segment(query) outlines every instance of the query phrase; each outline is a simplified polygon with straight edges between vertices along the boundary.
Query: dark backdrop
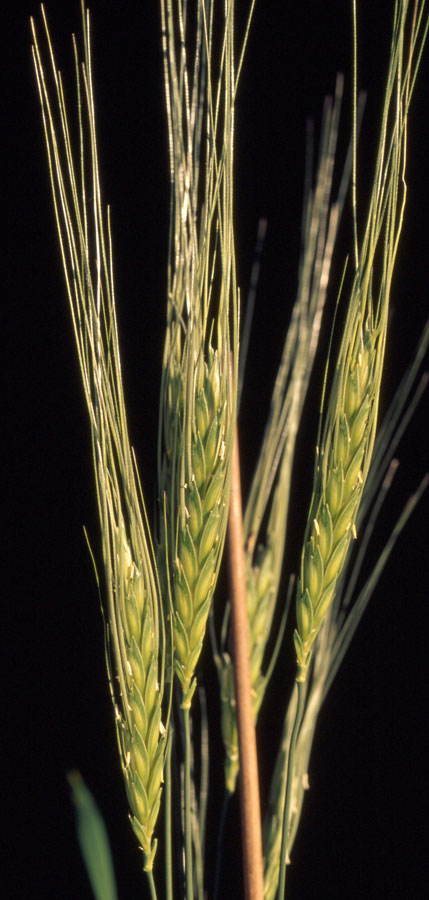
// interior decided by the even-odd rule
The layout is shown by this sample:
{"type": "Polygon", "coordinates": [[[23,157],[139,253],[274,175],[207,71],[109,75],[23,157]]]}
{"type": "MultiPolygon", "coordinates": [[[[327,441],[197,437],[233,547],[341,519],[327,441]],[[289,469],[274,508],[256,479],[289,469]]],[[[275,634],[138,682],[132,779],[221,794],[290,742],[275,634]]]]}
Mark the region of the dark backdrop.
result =
{"type": "MultiPolygon", "coordinates": [[[[83,534],[84,523],[97,549],[98,531],[88,428],[58,250],[35,82],[31,66],[29,16],[38,14],[37,4],[28,0],[2,7],[7,68],[3,99],[7,113],[2,142],[8,153],[2,176],[4,247],[2,306],[4,379],[3,544],[5,552],[1,613],[2,621],[5,701],[2,719],[2,739],[7,865],[6,898],[90,898],[90,892],[78,852],[65,772],[79,767],[100,803],[112,841],[122,900],[146,896],[139,869],[140,857],[128,823],[105,672],[102,624],[96,588],[83,534]]],[[[425,897],[427,756],[427,502],[425,498],[402,537],[322,713],[310,765],[310,785],[289,876],[290,900],[397,897],[413,900],[425,897]]],[[[236,211],[239,282],[246,295],[258,219],[267,216],[268,225],[240,426],[247,455],[243,478],[245,491],[256,454],[297,280],[305,121],[311,115],[318,129],[324,94],[333,90],[337,70],[346,73],[346,96],[342,120],[343,150],[350,131],[351,2],[257,0],[237,110],[236,211]]],[[[168,218],[168,167],[158,3],[92,0],[94,65],[104,199],[112,206],[118,308],[132,440],[136,449],[150,512],[155,496],[155,442],[164,310],[168,218]]],[[[382,410],[408,361],[427,316],[429,55],[425,56],[417,86],[410,123],[408,184],[409,198],[394,288],[382,410]]],[[[390,3],[360,0],[360,84],[369,91],[360,152],[362,204],[372,165],[388,45],[390,3]]],[[[427,467],[427,400],[419,409],[398,451],[402,463],[371,554],[374,561],[387,531],[427,467]]],[[[289,568],[296,568],[311,477],[316,420],[310,409],[298,450],[297,473],[303,486],[294,498],[289,568]]],[[[260,720],[262,798],[266,797],[284,699],[288,690],[287,667],[282,661],[274,678],[271,704],[260,720]]],[[[79,0],[46,3],[57,55],[72,97],[73,79],[70,33],[80,29],[79,0]]],[[[228,879],[222,897],[233,897],[231,869],[240,867],[237,845],[238,810],[233,803],[228,831],[228,879]]],[[[344,258],[350,247],[350,209],[348,205],[330,296],[331,311],[344,258]]],[[[222,752],[218,743],[213,756],[211,821],[217,815],[222,752]]],[[[205,676],[210,708],[216,711],[214,672],[206,658],[205,676]]],[[[316,411],[321,388],[320,366],[312,385],[316,411]]]]}

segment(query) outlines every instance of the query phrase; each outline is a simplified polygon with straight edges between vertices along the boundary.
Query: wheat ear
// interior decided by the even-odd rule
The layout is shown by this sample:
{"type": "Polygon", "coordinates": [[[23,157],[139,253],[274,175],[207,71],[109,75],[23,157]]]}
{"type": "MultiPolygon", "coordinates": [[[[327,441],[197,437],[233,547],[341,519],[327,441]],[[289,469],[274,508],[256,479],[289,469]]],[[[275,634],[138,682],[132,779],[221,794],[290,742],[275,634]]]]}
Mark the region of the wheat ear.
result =
{"type": "MultiPolygon", "coordinates": [[[[299,285],[272,397],[270,411],[244,517],[246,584],[253,704],[255,719],[259,712],[281,643],[291,598],[291,591],[286,605],[281,597],[282,609],[281,623],[276,639],[272,639],[272,622],[279,599],[279,589],[284,559],[292,468],[297,434],[315,356],[324,308],[332,254],[344,204],[345,194],[351,170],[351,152],[348,157],[341,180],[341,188],[334,202],[331,197],[343,85],[343,78],[338,75],[334,98],[326,97],[323,109],[318,166],[313,180],[311,162],[314,153],[313,128],[309,122],[307,133],[307,160],[302,223],[302,253],[299,269],[299,285]],[[267,644],[271,641],[275,648],[267,662],[267,644]],[[267,521],[264,534],[260,525],[267,521]]],[[[225,774],[226,787],[230,793],[234,792],[239,766],[232,665],[226,639],[229,610],[227,606],[222,637],[221,653],[215,652],[215,659],[219,677],[222,708],[222,734],[226,751],[225,774]]]]}
{"type": "Polygon", "coordinates": [[[52,104],[33,21],[33,54],[41,102],[53,199],[67,288],[82,379],[90,421],[107,597],[107,662],[122,766],[131,813],[131,822],[144,854],[144,868],[151,874],[156,845],[153,836],[160,803],[166,732],[161,716],[164,664],[164,637],[163,616],[151,545],[135,462],[129,439],[124,400],[115,307],[110,222],[101,202],[92,81],[89,16],[83,7],[84,64],[80,63],[74,40],[81,155],[79,167],[75,165],[61,78],[56,66],[44,11],[42,6],[56,107],[52,104]],[[89,146],[87,162],[85,144],[87,133],[89,146]]]}
{"type": "Polygon", "coordinates": [[[223,46],[217,79],[213,80],[212,45],[213,15],[207,21],[205,3],[197,3],[195,30],[191,28],[180,3],[162,2],[166,98],[169,129],[172,197],[167,322],[161,393],[159,447],[159,490],[161,499],[160,560],[165,595],[171,594],[176,673],[182,688],[182,708],[189,708],[196,683],[193,677],[201,649],[220,563],[227,522],[231,455],[235,413],[238,349],[238,295],[236,290],[232,217],[232,182],[234,95],[233,2],[225,10],[223,46]],[[222,123],[218,112],[222,106],[222,123]]]}
{"type": "Polygon", "coordinates": [[[372,197],[361,252],[356,251],[356,269],[341,346],[334,375],[321,443],[317,453],[313,497],[303,550],[296,608],[297,626],[294,637],[298,664],[298,681],[306,680],[312,648],[334,596],[338,579],[342,571],[352,536],[356,536],[356,519],[371,460],[376,428],[392,276],[402,224],[406,193],[405,183],[406,129],[409,102],[416,69],[412,56],[420,57],[422,37],[420,31],[423,7],[416,2],[411,23],[407,20],[408,3],[396,4],[391,54],[372,197]],[[374,268],[380,266],[379,287],[374,301],[374,268]],[[404,61],[404,41],[409,29],[409,56],[404,61]]]}
{"type": "MultiPolygon", "coordinates": [[[[291,793],[290,816],[287,853],[290,857],[299,824],[305,792],[309,788],[308,767],[316,726],[321,708],[359,623],[398,538],[429,484],[429,475],[425,476],[416,491],[409,499],[374,566],[359,593],[355,595],[356,583],[373,529],[398,467],[398,461],[392,458],[396,446],[427,385],[427,378],[423,377],[416,389],[415,380],[429,343],[429,328],[426,326],[411,364],[401,382],[376,438],[371,466],[358,517],[358,524],[362,529],[359,551],[351,567],[348,558],[346,571],[341,578],[336,597],[328,612],[313,654],[311,684],[307,678],[305,706],[297,744],[291,793]]],[[[270,795],[264,823],[264,847],[265,869],[264,882],[265,900],[274,900],[278,883],[281,842],[281,820],[285,799],[288,749],[296,710],[296,695],[293,695],[285,716],[282,739],[270,788],[270,795]]]]}
{"type": "MultiPolygon", "coordinates": [[[[416,0],[410,18],[408,2],[395,3],[390,57],[371,200],[363,238],[360,249],[355,211],[355,271],[342,338],[332,383],[321,440],[317,447],[313,491],[302,555],[296,605],[297,628],[294,633],[297,668],[296,710],[289,743],[279,876],[278,900],[284,899],[288,848],[292,839],[290,828],[291,806],[301,726],[305,710],[307,681],[314,645],[326,617],[332,607],[339,579],[344,569],[351,539],[356,536],[356,520],[370,466],[376,431],[381,380],[384,358],[389,303],[393,273],[402,225],[406,194],[405,176],[407,119],[412,88],[428,26],[423,19],[423,5],[416,0]],[[408,59],[403,57],[408,42],[408,59]]],[[[356,154],[354,154],[353,202],[356,194],[356,154]]],[[[356,121],[356,82],[355,78],[354,112],[356,121]]]]}

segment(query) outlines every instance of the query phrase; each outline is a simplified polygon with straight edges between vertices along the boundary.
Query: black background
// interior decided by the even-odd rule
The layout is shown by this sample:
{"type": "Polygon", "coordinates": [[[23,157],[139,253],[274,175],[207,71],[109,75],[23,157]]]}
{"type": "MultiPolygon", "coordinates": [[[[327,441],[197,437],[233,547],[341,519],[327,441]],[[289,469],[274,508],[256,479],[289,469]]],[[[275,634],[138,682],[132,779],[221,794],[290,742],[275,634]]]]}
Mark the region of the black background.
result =
{"type": "MultiPolygon", "coordinates": [[[[4,432],[2,473],[4,510],[2,620],[5,701],[2,718],[5,875],[2,896],[9,898],[86,898],[91,896],[77,848],[65,772],[79,767],[102,808],[112,840],[121,900],[146,896],[137,846],[129,828],[104,665],[103,634],[96,587],[83,535],[84,523],[98,551],[98,531],[88,428],[58,250],[35,82],[31,66],[29,16],[39,14],[31,0],[2,7],[8,78],[4,89],[6,165],[2,173],[4,248],[2,304],[4,432]]],[[[290,900],[391,897],[426,898],[427,794],[427,497],[402,536],[321,715],[310,766],[310,785],[288,879],[290,900]]],[[[324,94],[333,91],[337,70],[346,73],[346,95],[342,120],[343,151],[350,131],[351,3],[258,0],[237,104],[236,221],[239,283],[246,295],[258,219],[266,215],[268,225],[240,426],[247,457],[243,464],[244,491],[248,485],[296,286],[306,117],[313,116],[318,128],[324,94]]],[[[104,199],[112,205],[117,297],[129,419],[150,512],[154,503],[157,408],[163,331],[168,217],[168,167],[158,2],[91,2],[92,8],[95,83],[104,199]]],[[[409,199],[394,285],[382,412],[410,356],[427,317],[429,57],[426,53],[416,90],[410,122],[408,182],[409,199]]],[[[359,193],[363,212],[372,169],[390,28],[390,3],[361,0],[359,20],[360,84],[370,92],[361,141],[359,193]]],[[[374,561],[388,529],[427,468],[427,399],[420,407],[398,452],[402,462],[371,552],[374,561]]],[[[312,383],[312,397],[298,449],[296,471],[301,486],[293,496],[289,569],[296,567],[309,493],[321,382],[319,365],[312,383]]],[[[291,670],[283,658],[273,679],[270,704],[259,720],[262,802],[266,797],[291,670]]],[[[80,29],[79,0],[46,4],[59,65],[65,74],[70,101],[74,86],[70,33],[80,29]]],[[[241,897],[237,807],[234,802],[228,831],[227,876],[221,897],[241,897]]],[[[348,205],[329,298],[332,310],[344,258],[350,247],[350,209],[348,205]]],[[[213,795],[209,827],[218,815],[222,751],[215,734],[212,767],[213,795]]],[[[216,678],[206,657],[205,676],[210,708],[216,715],[216,678]]]]}

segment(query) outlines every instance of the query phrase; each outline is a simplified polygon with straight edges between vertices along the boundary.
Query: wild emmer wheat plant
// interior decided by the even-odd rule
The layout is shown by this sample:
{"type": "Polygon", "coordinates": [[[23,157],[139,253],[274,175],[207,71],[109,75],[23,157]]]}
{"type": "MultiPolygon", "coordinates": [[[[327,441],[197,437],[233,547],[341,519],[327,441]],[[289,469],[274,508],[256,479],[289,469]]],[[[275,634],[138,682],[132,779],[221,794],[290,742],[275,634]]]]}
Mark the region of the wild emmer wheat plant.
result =
{"type": "MultiPolygon", "coordinates": [[[[382,423],[377,420],[386,342],[390,292],[404,213],[407,122],[416,75],[429,24],[423,0],[392,2],[392,34],[370,201],[363,226],[357,229],[356,151],[363,106],[357,90],[357,29],[354,3],[354,74],[353,128],[336,198],[332,197],[343,80],[338,76],[334,98],[325,101],[317,169],[307,165],[298,288],[255,472],[243,514],[241,510],[236,423],[243,368],[240,358],[240,315],[234,244],[234,117],[253,2],[244,34],[234,33],[234,0],[160,0],[171,189],[165,344],[162,362],[157,448],[158,490],[156,521],[149,521],[128,429],[115,303],[111,219],[102,199],[95,113],[89,13],[82,7],[83,61],[74,38],[78,119],[77,141],[72,131],[43,6],[43,41],[32,20],[34,62],[40,97],[57,228],[89,420],[101,532],[107,667],[119,750],[133,831],[141,849],[151,897],[221,897],[221,840],[214,887],[205,880],[205,802],[201,788],[208,762],[200,747],[201,772],[195,773],[196,737],[191,725],[202,643],[209,641],[218,674],[225,767],[225,813],[240,771],[245,897],[254,900],[284,900],[287,868],[301,815],[311,749],[319,712],[398,535],[428,483],[424,479],[393,530],[376,565],[357,592],[357,577],[375,520],[394,474],[394,449],[426,384],[415,382],[429,339],[428,325],[382,423]],[[299,572],[284,595],[282,584],[294,452],[323,318],[333,253],[347,195],[351,196],[355,237],[342,283],[336,286],[341,326],[335,326],[316,414],[320,413],[311,498],[299,572]],[[296,678],[284,711],[284,725],[263,828],[260,823],[254,726],[279,654],[296,654],[296,678]],[[215,595],[229,518],[231,588],[220,629],[213,613],[215,595]],[[159,837],[157,819],[162,802],[166,826],[160,856],[165,869],[154,868],[159,837]],[[172,830],[172,803],[179,796],[181,841],[172,830]]],[[[78,808],[80,842],[96,900],[116,898],[113,869],[102,820],[79,774],[69,776],[78,808]]],[[[259,247],[266,223],[260,222],[259,247]]]]}

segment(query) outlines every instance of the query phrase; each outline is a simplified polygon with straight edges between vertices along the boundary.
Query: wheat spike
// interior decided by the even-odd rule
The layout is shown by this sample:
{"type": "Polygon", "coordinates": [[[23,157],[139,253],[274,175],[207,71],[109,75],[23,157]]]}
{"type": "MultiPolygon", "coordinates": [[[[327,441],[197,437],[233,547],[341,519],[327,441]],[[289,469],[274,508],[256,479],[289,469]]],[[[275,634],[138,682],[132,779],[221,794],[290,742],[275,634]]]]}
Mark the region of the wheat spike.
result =
{"type": "Polygon", "coordinates": [[[359,325],[352,346],[347,352],[347,362],[334,387],[331,402],[335,415],[320,452],[320,458],[310,534],[304,545],[297,603],[297,627],[295,641],[299,670],[299,679],[304,679],[308,668],[311,648],[319,632],[324,616],[332,602],[338,577],[343,567],[350,541],[355,532],[355,523],[369,462],[376,422],[378,399],[379,375],[381,371],[387,315],[384,315],[381,327],[375,327],[370,320],[365,328],[359,325]]]}
{"type": "Polygon", "coordinates": [[[228,473],[227,460],[225,452],[228,422],[226,415],[227,402],[224,396],[220,406],[217,388],[228,384],[228,377],[219,377],[219,358],[213,352],[211,369],[205,364],[204,386],[196,399],[197,430],[193,434],[191,449],[192,471],[190,484],[185,483],[184,492],[185,515],[179,523],[176,557],[173,562],[174,629],[176,658],[176,670],[182,685],[184,697],[183,702],[190,703],[192,675],[201,649],[210,604],[216,581],[216,572],[221,544],[225,529],[225,514],[227,509],[226,490],[228,473]]]}
{"type": "MultiPolygon", "coordinates": [[[[267,897],[275,886],[275,870],[279,872],[277,897],[283,900],[285,893],[287,863],[299,819],[301,803],[299,796],[303,760],[310,750],[313,727],[310,716],[308,738],[303,739],[310,665],[316,640],[320,636],[314,656],[312,684],[320,677],[318,706],[323,699],[324,681],[329,675],[329,655],[336,633],[335,611],[341,607],[334,595],[345,567],[351,539],[356,536],[356,522],[370,468],[376,429],[392,279],[403,220],[406,195],[405,175],[407,119],[414,80],[429,23],[423,20],[423,6],[417,1],[409,18],[409,3],[395,3],[390,57],[371,198],[362,243],[358,238],[356,210],[356,145],[354,141],[354,176],[353,180],[355,272],[321,437],[318,442],[312,496],[302,554],[296,605],[297,626],[294,637],[297,665],[297,687],[292,700],[294,709],[282,775],[285,784],[283,808],[280,848],[275,835],[276,821],[272,821],[265,833],[267,897]]],[[[276,773],[274,785],[278,796],[283,788],[276,773]]],[[[356,124],[356,92],[354,98],[354,120],[356,124]]],[[[354,23],[356,48],[356,17],[354,23]]]]}
{"type": "Polygon", "coordinates": [[[167,499],[167,512],[170,518],[177,517],[177,539],[173,558],[171,583],[173,604],[173,626],[175,646],[175,668],[183,689],[183,704],[189,705],[195,685],[192,679],[196,663],[200,653],[211,600],[215,586],[220,554],[225,533],[227,506],[228,464],[227,445],[230,420],[230,403],[226,394],[230,386],[229,375],[221,370],[218,353],[210,349],[208,362],[201,363],[201,377],[195,379],[194,407],[195,417],[190,450],[191,473],[188,481],[183,471],[187,456],[182,450],[184,409],[181,390],[165,418],[167,435],[171,440],[165,447],[165,492],[167,499]],[[176,510],[170,498],[176,498],[176,510]]]}
{"type": "Polygon", "coordinates": [[[332,384],[321,442],[317,450],[313,494],[302,555],[296,606],[297,626],[294,636],[298,668],[297,681],[305,681],[311,658],[312,648],[334,597],[338,579],[343,569],[351,539],[356,535],[356,519],[370,465],[376,429],[392,277],[402,225],[406,194],[405,176],[407,116],[414,78],[427,28],[422,19],[423,5],[416,4],[412,16],[408,15],[408,2],[395,5],[391,53],[381,125],[378,154],[366,227],[360,251],[355,233],[355,273],[342,340],[332,384]],[[406,56],[404,44],[408,35],[409,47],[406,56]]]}
{"type": "Polygon", "coordinates": [[[171,596],[176,673],[182,686],[182,708],[189,708],[196,683],[193,676],[201,648],[220,563],[227,522],[231,453],[235,414],[238,349],[238,294],[236,289],[232,219],[232,189],[234,60],[232,32],[233,3],[224,9],[224,47],[218,75],[214,76],[211,59],[213,15],[206,20],[205,4],[197,3],[195,23],[190,24],[183,14],[182,6],[162,1],[166,95],[170,142],[172,206],[167,321],[161,393],[159,445],[159,490],[162,511],[158,557],[165,597],[171,596]],[[222,124],[218,118],[219,103],[223,107],[222,124]]]}
{"type": "Polygon", "coordinates": [[[33,55],[41,102],[53,199],[73,326],[90,422],[107,598],[107,663],[121,760],[131,812],[131,822],[144,854],[144,868],[151,874],[156,847],[153,836],[159,809],[164,762],[166,727],[162,724],[161,709],[163,691],[164,653],[163,616],[151,545],[135,462],[129,439],[122,382],[114,292],[110,221],[101,200],[93,95],[88,12],[83,9],[84,65],[80,65],[77,47],[74,41],[79,118],[81,165],[75,164],[60,73],[56,66],[44,11],[42,6],[56,104],[52,103],[33,20],[33,55]],[[89,149],[87,161],[85,140],[88,135],[89,149]]]}
{"type": "MultiPolygon", "coordinates": [[[[244,517],[246,584],[249,630],[249,643],[254,715],[258,715],[280,646],[289,607],[279,595],[285,548],[291,479],[297,433],[315,356],[324,308],[332,254],[340,222],[351,166],[350,161],[346,164],[341,182],[342,187],[336,199],[332,201],[332,185],[344,79],[338,75],[334,97],[325,98],[322,117],[318,166],[313,178],[311,163],[314,152],[313,127],[308,124],[306,156],[307,160],[302,222],[302,253],[299,269],[299,285],[281,360],[274,387],[269,415],[244,517]],[[283,609],[280,627],[274,640],[272,634],[272,623],[278,601],[282,603],[283,609]],[[270,661],[266,660],[267,645],[271,638],[274,648],[270,661]],[[260,527],[266,518],[267,524],[264,530],[260,527]]],[[[238,738],[236,724],[232,663],[224,641],[220,652],[215,658],[219,677],[222,708],[222,733],[226,752],[225,777],[228,792],[234,792],[238,770],[238,738]]]]}

